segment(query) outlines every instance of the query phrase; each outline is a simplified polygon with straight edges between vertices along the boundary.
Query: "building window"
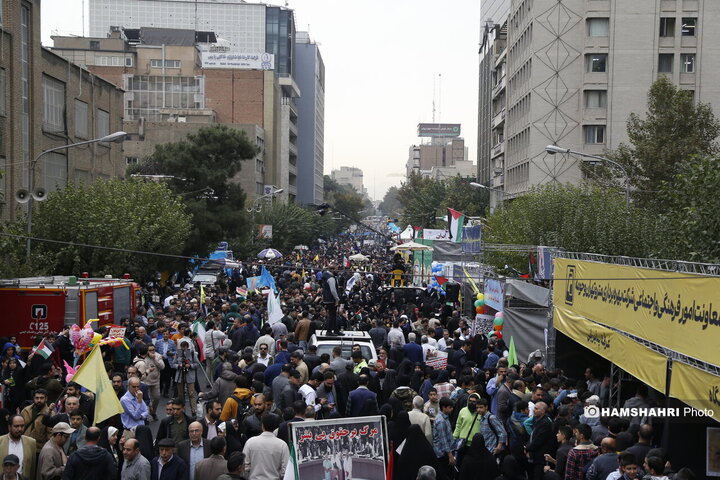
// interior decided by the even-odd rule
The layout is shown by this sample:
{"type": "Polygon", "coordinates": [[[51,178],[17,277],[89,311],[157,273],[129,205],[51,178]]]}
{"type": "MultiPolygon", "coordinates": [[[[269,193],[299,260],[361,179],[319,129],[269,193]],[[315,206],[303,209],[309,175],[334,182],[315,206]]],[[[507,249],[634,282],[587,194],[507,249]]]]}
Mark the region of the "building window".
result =
{"type": "Polygon", "coordinates": [[[82,101],[75,99],[75,136],[80,138],[87,139],[88,137],[88,104],[82,101]]]}
{"type": "Polygon", "coordinates": [[[64,114],[65,110],[65,84],[47,76],[43,76],[44,105],[43,116],[43,129],[53,132],[64,132],[65,128],[64,114]]]}
{"type": "Polygon", "coordinates": [[[673,17],[666,17],[660,19],[660,37],[674,37],[675,33],[675,25],[676,19],[673,17]]]}
{"type": "Polygon", "coordinates": [[[96,109],[96,130],[95,134],[97,138],[100,138],[109,135],[109,113],[100,109],[96,109]]]}
{"type": "Polygon", "coordinates": [[[593,73],[601,73],[607,71],[607,54],[590,54],[586,56],[587,60],[587,71],[593,73]]]}
{"type": "Polygon", "coordinates": [[[90,43],[90,49],[93,50],[99,50],[100,48],[100,41],[95,40],[91,40],[90,43]]]}
{"type": "Polygon", "coordinates": [[[585,108],[606,108],[607,104],[607,91],[603,90],[586,90],[585,93],[585,108]]]}
{"type": "Polygon", "coordinates": [[[695,54],[681,54],[681,73],[695,73],[695,54]]]}
{"type": "Polygon", "coordinates": [[[121,56],[97,55],[96,58],[96,64],[102,66],[121,66],[126,65],[126,59],[121,56]]]}
{"type": "MultiPolygon", "coordinates": [[[[177,68],[179,69],[181,64],[179,60],[165,60],[165,68],[177,68]]],[[[162,59],[151,59],[151,68],[163,68],[163,63],[162,59]]]]}
{"type": "Polygon", "coordinates": [[[139,118],[154,121],[161,119],[160,108],[194,109],[204,108],[204,77],[200,76],[194,77],[186,77],[175,75],[159,75],[155,76],[141,75],[123,75],[123,87],[126,92],[125,109],[125,118],[129,120],[135,120],[139,118]]]}
{"type": "Polygon", "coordinates": [[[65,186],[67,182],[67,156],[57,152],[53,152],[44,156],[43,170],[44,184],[45,189],[49,192],[54,191],[65,186]]]}
{"type": "Polygon", "coordinates": [[[7,84],[6,69],[0,69],[0,115],[5,116],[6,114],[7,90],[7,84]]]}
{"type": "Polygon", "coordinates": [[[125,57],[125,66],[128,67],[132,67],[133,65],[133,58],[131,57],[125,57]]]}
{"type": "Polygon", "coordinates": [[[591,37],[608,37],[609,18],[587,18],[587,35],[591,37]]]}
{"type": "Polygon", "coordinates": [[[126,165],[133,165],[138,164],[139,160],[138,157],[125,157],[126,165]]]}
{"type": "Polygon", "coordinates": [[[682,18],[682,36],[689,36],[693,37],[696,36],[696,30],[697,18],[682,18]]]}
{"type": "Polygon", "coordinates": [[[673,69],[674,54],[659,54],[658,69],[658,73],[672,73],[673,69]]]}
{"type": "Polygon", "coordinates": [[[86,170],[76,169],[74,171],[74,181],[77,185],[82,183],[86,184],[90,182],[90,176],[89,171],[86,170]]]}
{"type": "Polygon", "coordinates": [[[585,144],[605,144],[605,126],[599,125],[590,125],[585,127],[585,144]]]}

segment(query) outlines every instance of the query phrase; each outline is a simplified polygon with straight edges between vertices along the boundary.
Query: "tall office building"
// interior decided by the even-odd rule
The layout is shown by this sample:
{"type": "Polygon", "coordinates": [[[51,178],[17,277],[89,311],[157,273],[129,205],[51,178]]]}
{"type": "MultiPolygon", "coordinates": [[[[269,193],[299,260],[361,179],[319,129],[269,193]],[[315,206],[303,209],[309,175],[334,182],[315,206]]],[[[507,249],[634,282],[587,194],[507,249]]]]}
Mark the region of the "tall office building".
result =
{"type": "MultiPolygon", "coordinates": [[[[297,134],[298,108],[294,99],[300,96],[300,91],[294,78],[295,44],[295,30],[294,11],[286,8],[234,0],[197,1],[193,0],[89,0],[89,21],[91,37],[106,37],[108,33],[119,28],[126,30],[139,30],[145,28],[181,29],[194,31],[197,35],[207,32],[213,32],[217,35],[216,47],[230,58],[246,54],[261,57],[265,54],[271,54],[274,61],[270,68],[277,78],[277,87],[272,79],[265,78],[265,90],[276,88],[273,104],[262,105],[265,111],[276,111],[271,121],[261,124],[265,131],[265,149],[267,160],[264,168],[265,182],[283,189],[283,195],[294,201],[297,194],[297,134]]],[[[236,83],[234,75],[228,84],[229,93],[234,93],[236,86],[242,90],[242,78],[236,83]]],[[[228,102],[235,111],[236,98],[228,102]]],[[[227,65],[218,64],[216,68],[228,69],[227,65]]],[[[200,43],[205,39],[197,37],[195,43],[200,43]]]]}
{"type": "Polygon", "coordinates": [[[348,185],[355,189],[356,192],[364,196],[368,195],[363,183],[363,172],[360,168],[343,166],[338,169],[332,170],[331,174],[331,178],[341,185],[348,185]]]}
{"type": "Polygon", "coordinates": [[[501,191],[490,197],[494,202],[526,192],[534,185],[556,182],[578,183],[582,178],[579,159],[570,155],[551,155],[545,152],[545,145],[552,144],[591,154],[600,154],[627,141],[626,125],[630,113],[645,114],[648,88],[661,76],[669,78],[682,89],[692,91],[697,101],[718,104],[720,100],[720,85],[716,80],[720,67],[720,30],[712,28],[712,20],[720,17],[720,2],[709,0],[561,0],[499,0],[484,2],[481,20],[485,26],[480,59],[480,81],[478,167],[478,179],[501,191]],[[485,9],[494,7],[497,14],[485,9]]]}
{"type": "Polygon", "coordinates": [[[318,45],[310,39],[308,32],[298,32],[296,36],[296,56],[294,76],[302,94],[296,101],[299,110],[297,143],[298,151],[297,196],[298,203],[305,204],[319,204],[323,202],[324,138],[325,67],[318,45]]]}

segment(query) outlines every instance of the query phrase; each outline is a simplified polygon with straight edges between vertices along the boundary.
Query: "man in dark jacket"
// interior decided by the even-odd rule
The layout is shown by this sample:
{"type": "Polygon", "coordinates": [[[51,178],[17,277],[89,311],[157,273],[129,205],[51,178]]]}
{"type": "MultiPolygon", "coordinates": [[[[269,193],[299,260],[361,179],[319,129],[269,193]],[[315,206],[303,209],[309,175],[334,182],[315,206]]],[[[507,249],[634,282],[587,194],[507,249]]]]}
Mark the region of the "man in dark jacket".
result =
{"type": "Polygon", "coordinates": [[[76,451],[70,456],[66,465],[62,476],[63,480],[81,480],[85,479],[90,480],[101,479],[114,480],[117,475],[117,465],[112,455],[105,449],[97,445],[102,431],[96,427],[89,427],[85,435],[85,445],[76,451]]]}
{"type": "Polygon", "coordinates": [[[555,438],[552,432],[552,420],[546,416],[547,405],[543,402],[539,402],[535,405],[532,434],[525,450],[530,454],[529,460],[533,465],[533,475],[532,480],[542,480],[544,475],[545,458],[545,454],[551,454],[555,449],[555,438]]]}
{"type": "Polygon", "coordinates": [[[164,438],[158,442],[159,452],[159,456],[155,457],[151,462],[151,480],[189,480],[189,474],[187,466],[183,460],[175,454],[175,442],[169,438],[164,438]]]}
{"type": "Polygon", "coordinates": [[[366,402],[369,401],[373,401],[377,409],[377,395],[368,389],[369,377],[366,375],[360,375],[358,379],[359,386],[354,390],[350,392],[346,408],[346,416],[351,417],[361,416],[360,415],[366,402]]]}
{"type": "Polygon", "coordinates": [[[322,302],[327,312],[327,322],[326,326],[327,334],[340,334],[337,325],[337,305],[339,301],[339,295],[337,289],[337,280],[329,270],[322,273],[322,302]]]}

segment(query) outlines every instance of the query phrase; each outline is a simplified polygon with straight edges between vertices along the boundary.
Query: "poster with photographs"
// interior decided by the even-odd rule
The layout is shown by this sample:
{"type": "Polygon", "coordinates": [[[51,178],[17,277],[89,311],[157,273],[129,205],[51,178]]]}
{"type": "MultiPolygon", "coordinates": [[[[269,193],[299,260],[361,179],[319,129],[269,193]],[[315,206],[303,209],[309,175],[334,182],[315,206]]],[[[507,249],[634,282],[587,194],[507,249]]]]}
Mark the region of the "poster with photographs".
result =
{"type": "Polygon", "coordinates": [[[385,480],[388,446],[385,416],[369,416],[290,423],[290,431],[295,459],[298,470],[296,478],[306,479],[341,480],[359,479],[368,480],[385,480]]]}

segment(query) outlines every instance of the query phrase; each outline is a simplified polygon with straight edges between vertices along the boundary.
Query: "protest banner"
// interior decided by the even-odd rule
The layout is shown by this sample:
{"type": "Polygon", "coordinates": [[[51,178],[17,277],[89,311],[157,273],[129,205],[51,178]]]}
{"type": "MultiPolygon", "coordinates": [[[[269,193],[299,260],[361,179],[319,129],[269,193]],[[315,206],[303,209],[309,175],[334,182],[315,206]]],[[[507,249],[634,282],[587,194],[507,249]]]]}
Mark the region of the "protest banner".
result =
{"type": "Polygon", "coordinates": [[[385,416],[369,416],[298,422],[290,423],[291,453],[291,462],[296,470],[294,478],[318,478],[332,478],[345,479],[360,478],[370,480],[385,480],[388,449],[385,416]]]}

